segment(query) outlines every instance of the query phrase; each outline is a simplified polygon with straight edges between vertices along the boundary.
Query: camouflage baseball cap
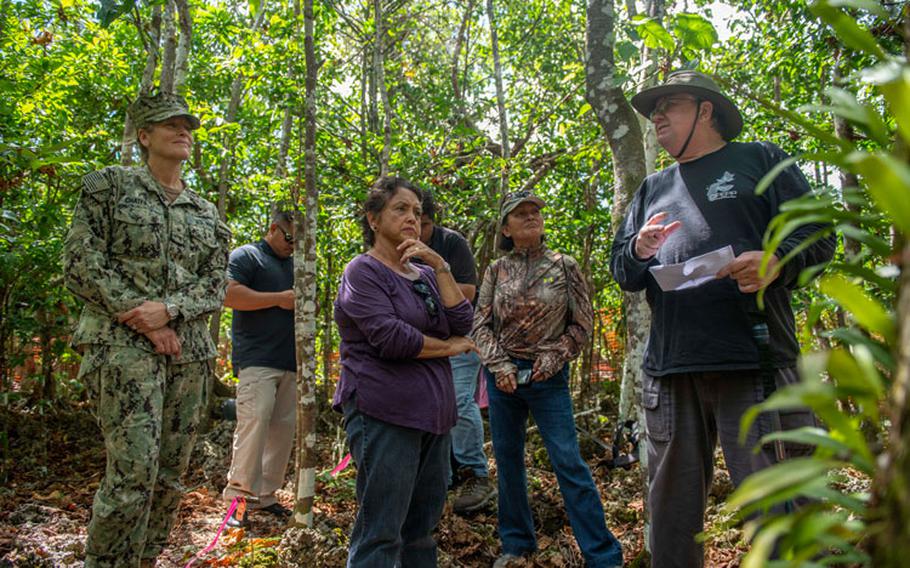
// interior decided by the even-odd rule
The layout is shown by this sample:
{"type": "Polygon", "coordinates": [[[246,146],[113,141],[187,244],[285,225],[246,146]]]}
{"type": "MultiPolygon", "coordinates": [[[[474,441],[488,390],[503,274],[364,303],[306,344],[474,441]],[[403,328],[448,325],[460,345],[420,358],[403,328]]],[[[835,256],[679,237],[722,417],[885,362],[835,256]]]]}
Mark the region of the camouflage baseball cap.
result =
{"type": "Polygon", "coordinates": [[[521,204],[525,202],[532,202],[542,209],[546,206],[546,202],[529,191],[524,190],[508,194],[504,200],[500,212],[500,225],[505,224],[506,218],[509,214],[521,204]]]}
{"type": "Polygon", "coordinates": [[[197,129],[200,125],[199,119],[190,113],[188,106],[184,98],[178,95],[161,93],[141,96],[129,106],[128,112],[136,128],[143,128],[151,124],[158,123],[173,117],[184,117],[189,121],[191,129],[197,129]]]}

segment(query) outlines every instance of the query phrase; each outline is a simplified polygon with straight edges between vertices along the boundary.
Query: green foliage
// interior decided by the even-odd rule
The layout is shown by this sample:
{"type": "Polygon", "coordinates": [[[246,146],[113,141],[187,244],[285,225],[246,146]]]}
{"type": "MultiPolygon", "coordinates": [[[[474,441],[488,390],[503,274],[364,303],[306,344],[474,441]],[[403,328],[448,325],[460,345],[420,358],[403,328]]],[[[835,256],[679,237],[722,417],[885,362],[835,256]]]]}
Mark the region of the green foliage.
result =
{"type": "MultiPolygon", "coordinates": [[[[832,27],[843,50],[855,49],[855,61],[861,62],[850,84],[824,89],[828,102],[822,105],[802,105],[802,112],[833,114],[868,136],[863,139],[838,138],[829,127],[766,100],[759,101],[766,108],[808,132],[817,151],[802,156],[858,175],[863,186],[787,204],[766,235],[766,256],[797,226],[810,222],[827,222],[855,244],[860,252],[830,266],[830,274],[818,280],[817,289],[823,296],[810,311],[809,325],[813,325],[832,301],[845,315],[847,324],[828,333],[832,348],[803,356],[800,365],[803,382],[779,391],[742,417],[743,433],[761,413],[810,407],[825,426],[767,435],[762,443],[778,440],[815,446],[813,456],[784,462],[749,477],[730,498],[727,506],[739,509],[741,515],[764,511],[773,512],[748,522],[747,531],[753,545],[742,566],[767,566],[870,565],[871,558],[857,546],[871,531],[868,493],[840,490],[844,478],[864,479],[867,487],[877,473],[876,452],[884,433],[880,415],[895,368],[894,353],[898,335],[893,306],[896,288],[890,259],[889,226],[907,235],[910,221],[910,171],[901,145],[893,142],[897,133],[903,136],[910,105],[905,83],[910,66],[868,31],[867,23],[889,17],[879,6],[864,2],[818,1],[810,5],[810,12],[832,27]],[[810,504],[794,512],[778,513],[797,499],[811,499],[810,504]],[[861,18],[844,10],[844,6],[870,9],[861,18]],[[777,542],[782,559],[772,562],[767,561],[777,542]]],[[[776,168],[760,184],[765,187],[780,171],[776,168]]]]}

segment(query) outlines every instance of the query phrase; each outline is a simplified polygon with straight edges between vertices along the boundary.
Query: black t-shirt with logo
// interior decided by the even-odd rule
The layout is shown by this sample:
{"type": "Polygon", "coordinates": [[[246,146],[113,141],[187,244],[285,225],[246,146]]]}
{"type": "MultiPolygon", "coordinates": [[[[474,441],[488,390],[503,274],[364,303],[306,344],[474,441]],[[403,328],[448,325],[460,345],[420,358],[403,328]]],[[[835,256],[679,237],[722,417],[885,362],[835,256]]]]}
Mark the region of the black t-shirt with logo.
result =
{"type": "MultiPolygon", "coordinates": [[[[762,195],[755,195],[756,185],[775,165],[788,157],[780,148],[770,143],[734,143],[694,161],[675,165],[649,176],[638,190],[613,243],[611,267],[614,277],[624,290],[645,290],[652,313],[650,334],[643,369],[653,376],[684,372],[720,370],[753,369],[759,366],[758,350],[751,332],[756,310],[755,294],[742,294],[732,278],[711,281],[695,288],[666,292],[662,291],[648,270],[649,266],[672,264],[731,245],[736,256],[747,251],[763,249],[762,238],[771,219],[778,214],[782,203],[809,193],[812,189],[796,164],[786,167],[762,195]],[[669,213],[664,224],[679,220],[683,226],[668,238],[655,257],[642,262],[633,255],[634,238],[648,219],[659,212],[669,213]]],[[[775,367],[793,366],[799,352],[791,304],[791,292],[802,268],[827,262],[833,254],[836,239],[832,236],[815,242],[791,261],[765,293],[765,314],[770,332],[772,361],[775,367]]],[[[796,230],[778,248],[777,254],[780,259],[823,226],[807,225],[796,230]]]]}
{"type": "MultiPolygon", "coordinates": [[[[293,311],[277,307],[256,310],[234,310],[232,322],[232,362],[235,374],[245,367],[264,367],[292,371],[296,369],[293,311]]],[[[291,257],[279,258],[264,239],[255,243],[242,246],[232,252],[229,258],[228,278],[257,292],[280,292],[293,288],[293,261],[291,257]]]]}

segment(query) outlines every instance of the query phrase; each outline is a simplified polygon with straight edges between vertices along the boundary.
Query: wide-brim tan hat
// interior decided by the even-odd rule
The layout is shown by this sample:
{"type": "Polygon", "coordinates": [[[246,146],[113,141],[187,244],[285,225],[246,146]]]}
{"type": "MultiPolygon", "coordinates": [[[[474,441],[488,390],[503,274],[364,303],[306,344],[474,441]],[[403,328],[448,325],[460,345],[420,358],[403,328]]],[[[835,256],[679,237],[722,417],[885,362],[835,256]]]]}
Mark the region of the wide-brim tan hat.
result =
{"type": "Polygon", "coordinates": [[[743,126],[742,116],[736,105],[727,97],[710,77],[700,72],[689,70],[683,70],[670,73],[663,84],[645,89],[635,95],[631,99],[632,106],[641,114],[649,119],[659,99],[670,95],[682,93],[690,94],[698,98],[712,102],[715,115],[720,118],[720,135],[729,142],[741,133],[743,126]]]}

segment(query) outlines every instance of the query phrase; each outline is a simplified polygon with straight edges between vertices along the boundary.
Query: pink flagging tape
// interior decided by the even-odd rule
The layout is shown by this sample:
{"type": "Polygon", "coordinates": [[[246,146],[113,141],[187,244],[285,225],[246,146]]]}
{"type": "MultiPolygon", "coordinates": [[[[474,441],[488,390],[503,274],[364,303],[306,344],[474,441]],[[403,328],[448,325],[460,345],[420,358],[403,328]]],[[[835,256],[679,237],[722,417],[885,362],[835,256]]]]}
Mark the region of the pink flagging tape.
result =
{"type": "Polygon", "coordinates": [[[214,538],[209,545],[202,550],[196,553],[193,558],[191,558],[184,568],[190,568],[196,561],[201,559],[214,549],[220,536],[226,527],[228,521],[234,513],[243,497],[235,497],[232,501],[230,506],[224,519],[214,538]]]}
{"type": "Polygon", "coordinates": [[[342,471],[349,465],[352,457],[350,453],[347,453],[342,459],[339,463],[330,473],[331,476],[334,477],[338,475],[342,471]]]}

